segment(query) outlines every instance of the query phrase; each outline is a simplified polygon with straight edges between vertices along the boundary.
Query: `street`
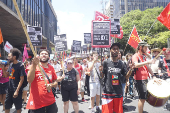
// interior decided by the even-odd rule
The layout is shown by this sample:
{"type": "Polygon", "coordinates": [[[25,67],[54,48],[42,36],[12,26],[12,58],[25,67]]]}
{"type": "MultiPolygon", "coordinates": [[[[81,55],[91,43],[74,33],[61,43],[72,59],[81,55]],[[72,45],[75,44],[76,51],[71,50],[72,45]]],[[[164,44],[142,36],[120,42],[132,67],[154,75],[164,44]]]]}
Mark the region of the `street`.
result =
{"type": "MultiPolygon", "coordinates": [[[[138,101],[137,97],[136,96],[135,100],[130,98],[129,96],[125,101],[126,101],[125,106],[128,110],[124,110],[124,113],[137,113],[138,111],[137,105],[138,101]]],[[[144,106],[144,113],[170,113],[170,100],[168,106],[169,110],[163,110],[163,107],[158,107],[160,108],[153,107],[146,102],[144,106]]],[[[79,94],[79,113],[91,113],[90,109],[88,109],[88,108],[90,104],[90,99],[86,94],[85,96],[85,100],[86,98],[87,102],[83,102],[82,103],[81,98],[79,94]]],[[[58,107],[58,113],[63,113],[63,104],[62,99],[60,94],[57,94],[58,98],[56,98],[56,102],[58,107]]],[[[74,113],[73,107],[72,106],[70,101],[69,109],[68,113],[74,113]]],[[[12,108],[10,113],[16,113],[14,106],[13,108],[12,108]]],[[[22,109],[22,113],[26,113],[29,111],[27,110],[22,109]]],[[[0,111],[1,113],[5,113],[6,112],[2,112],[2,104],[0,107],[0,111]]]]}

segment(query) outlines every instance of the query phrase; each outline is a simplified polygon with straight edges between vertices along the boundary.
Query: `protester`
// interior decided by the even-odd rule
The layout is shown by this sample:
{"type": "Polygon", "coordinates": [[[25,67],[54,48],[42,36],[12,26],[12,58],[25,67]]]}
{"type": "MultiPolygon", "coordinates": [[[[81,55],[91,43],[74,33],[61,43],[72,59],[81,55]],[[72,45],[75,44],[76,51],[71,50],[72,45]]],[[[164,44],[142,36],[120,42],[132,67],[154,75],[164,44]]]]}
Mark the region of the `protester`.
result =
{"type": "MultiPolygon", "coordinates": [[[[29,84],[26,84],[28,85],[24,87],[23,90],[22,98],[23,100],[23,108],[25,109],[27,104],[26,100],[27,102],[27,93],[29,90],[29,84]]],[[[28,61],[24,62],[24,68],[26,71],[27,67],[31,64],[29,63],[31,62],[28,61]]],[[[26,73],[27,75],[27,72],[26,73]]]]}
{"type": "Polygon", "coordinates": [[[93,55],[93,59],[92,62],[89,62],[88,67],[90,71],[90,79],[89,81],[90,85],[90,89],[91,105],[91,111],[94,112],[95,112],[94,106],[95,96],[96,98],[96,111],[99,112],[100,112],[99,104],[100,100],[100,83],[99,79],[101,78],[99,78],[101,70],[99,70],[99,68],[101,65],[102,64],[98,63],[98,56],[97,52],[93,52],[92,55],[93,55]]]}
{"type": "Polygon", "coordinates": [[[8,59],[11,64],[10,65],[7,71],[6,71],[4,66],[2,66],[2,70],[5,77],[9,77],[9,85],[8,90],[6,95],[5,106],[5,113],[9,113],[10,112],[10,108],[12,108],[13,103],[15,106],[16,111],[17,109],[17,113],[21,113],[22,103],[22,89],[23,89],[22,85],[24,81],[24,76],[26,76],[25,69],[24,70],[24,65],[20,62],[18,61],[19,57],[21,54],[20,50],[16,49],[18,48],[14,48],[12,49],[11,49],[9,54],[8,55],[8,59]]]}
{"type": "MultiPolygon", "coordinates": [[[[160,75],[158,73],[159,66],[158,68],[159,60],[162,58],[158,57],[155,62],[153,62],[150,66],[154,74],[154,76],[157,76],[155,77],[160,78],[160,75]]],[[[151,49],[151,52],[154,59],[161,51],[161,49],[157,48],[153,48],[155,49],[151,49]]]]}
{"type": "Polygon", "coordinates": [[[78,99],[78,95],[80,94],[81,83],[80,82],[80,77],[78,71],[74,68],[73,67],[73,61],[70,59],[68,59],[67,62],[67,67],[64,71],[64,75],[62,72],[60,76],[62,76],[61,87],[62,100],[64,103],[64,113],[68,113],[69,105],[69,99],[72,102],[73,108],[75,112],[76,113],[80,112],[79,111],[78,99]]]}
{"type": "MultiPolygon", "coordinates": [[[[2,69],[1,67],[0,69],[0,101],[3,105],[3,111],[5,111],[5,103],[6,95],[9,83],[9,78],[4,76],[2,69]]],[[[7,63],[3,66],[5,66],[5,71],[7,71],[9,67],[9,63],[7,63]]],[[[1,66],[2,68],[2,65],[1,66]]]]}
{"type": "MultiPolygon", "coordinates": [[[[125,76],[121,76],[120,80],[121,80],[122,87],[123,97],[123,104],[124,106],[125,100],[124,102],[125,97],[124,99],[124,93],[126,84],[126,80],[125,76]]],[[[123,54],[123,50],[119,50],[118,59],[122,61],[123,64],[125,69],[127,70],[127,66],[124,58],[124,61],[122,58],[123,54]]],[[[123,109],[126,109],[128,108],[126,108],[123,106],[123,109]]]]}
{"type": "Polygon", "coordinates": [[[123,113],[123,95],[122,84],[121,80],[122,76],[126,76],[126,68],[124,64],[120,59],[119,61],[119,52],[120,44],[118,43],[113,43],[110,48],[110,55],[111,57],[107,60],[104,61],[103,66],[103,70],[102,72],[104,77],[104,84],[102,98],[102,113],[123,113]]]}
{"type": "MultiPolygon", "coordinates": [[[[61,70],[61,65],[59,64],[57,60],[56,61],[55,59],[54,64],[53,66],[56,73],[57,77],[59,77],[60,73],[62,69],[61,70]]],[[[59,94],[61,90],[61,85],[59,81],[58,84],[59,85],[57,85],[59,89],[58,92],[59,94]]]]}
{"type": "Polygon", "coordinates": [[[72,59],[74,60],[74,67],[79,73],[80,78],[81,82],[81,93],[82,101],[85,102],[87,101],[84,99],[84,87],[83,89],[84,84],[83,83],[84,79],[83,76],[84,78],[83,73],[83,69],[81,65],[81,64],[78,63],[78,59],[76,58],[72,59]]]}
{"type": "MultiPolygon", "coordinates": [[[[88,67],[87,70],[85,73],[86,77],[85,82],[87,89],[87,95],[90,96],[90,90],[89,83],[90,75],[90,71],[88,67]]],[[[89,61],[90,63],[90,58],[88,58],[87,61],[87,68],[88,66],[89,61]]],[[[90,104],[90,106],[91,106],[91,105],[90,104]]]]}
{"type": "MultiPolygon", "coordinates": [[[[164,53],[165,58],[161,59],[160,60],[158,65],[159,69],[158,71],[158,75],[160,75],[161,79],[166,80],[169,84],[170,82],[170,75],[169,71],[170,67],[170,48],[167,48],[165,52],[164,53]]],[[[168,99],[166,103],[164,106],[164,110],[168,109],[167,108],[168,102],[168,99]]]]}
{"type": "MultiPolygon", "coordinates": [[[[134,79],[133,78],[134,74],[134,70],[131,75],[127,81],[127,83],[125,84],[127,84],[125,88],[125,96],[127,99],[128,88],[129,90],[129,94],[131,97],[131,99],[136,99],[134,98],[133,87],[133,83],[134,79]]],[[[132,54],[128,53],[126,56],[127,62],[127,70],[130,70],[130,65],[132,65],[132,54]]]]}
{"type": "MultiPolygon", "coordinates": [[[[143,110],[144,104],[147,98],[147,90],[146,86],[148,82],[149,72],[153,77],[153,73],[151,69],[148,65],[149,64],[153,63],[153,60],[150,60],[146,61],[146,56],[150,56],[147,53],[147,47],[149,46],[146,42],[142,41],[140,42],[139,43],[137,49],[137,53],[134,54],[132,58],[132,61],[135,65],[135,69],[136,67],[134,77],[135,81],[133,82],[135,82],[135,86],[137,90],[139,96],[138,107],[138,111],[139,113],[143,113],[143,110]]],[[[154,77],[155,81],[158,82],[160,81],[154,77]]]]}
{"type": "Polygon", "coordinates": [[[49,64],[48,63],[49,58],[50,54],[50,52],[46,49],[40,49],[39,54],[39,56],[33,58],[32,63],[32,65],[27,68],[28,76],[27,74],[27,79],[31,86],[30,90],[30,94],[29,99],[27,103],[26,109],[29,109],[29,113],[57,113],[58,111],[58,110],[57,106],[55,102],[55,98],[52,92],[52,87],[56,87],[57,83],[57,76],[53,67],[49,64]],[[38,66],[36,66],[40,63],[41,70],[42,69],[46,79],[47,85],[45,85],[45,82],[38,66]],[[49,78],[51,83],[50,84],[46,76],[49,78]]]}

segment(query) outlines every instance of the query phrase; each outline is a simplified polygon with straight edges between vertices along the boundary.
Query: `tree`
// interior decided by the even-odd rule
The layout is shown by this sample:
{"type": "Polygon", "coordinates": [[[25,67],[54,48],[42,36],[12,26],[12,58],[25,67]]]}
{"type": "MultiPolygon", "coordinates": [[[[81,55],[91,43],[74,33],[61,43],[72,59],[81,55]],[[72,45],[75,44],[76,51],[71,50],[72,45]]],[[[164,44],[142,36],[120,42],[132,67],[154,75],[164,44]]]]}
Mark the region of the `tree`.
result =
{"type": "MultiPolygon", "coordinates": [[[[120,19],[120,23],[123,29],[123,33],[124,33],[123,39],[118,39],[118,42],[120,42],[122,46],[121,48],[124,49],[126,45],[132,30],[134,26],[135,25],[137,29],[139,37],[143,40],[147,42],[152,46],[150,48],[158,47],[159,48],[167,47],[167,38],[169,38],[170,36],[170,31],[160,22],[158,20],[156,21],[156,19],[161,12],[162,12],[164,8],[162,7],[156,7],[152,9],[147,9],[144,11],[137,10],[133,10],[126,14],[120,19]],[[155,23],[151,29],[147,36],[146,35],[148,31],[154,22],[155,22],[155,23]]],[[[127,45],[127,47],[125,51],[125,53],[129,52],[134,53],[135,51],[131,46],[127,45]]]]}

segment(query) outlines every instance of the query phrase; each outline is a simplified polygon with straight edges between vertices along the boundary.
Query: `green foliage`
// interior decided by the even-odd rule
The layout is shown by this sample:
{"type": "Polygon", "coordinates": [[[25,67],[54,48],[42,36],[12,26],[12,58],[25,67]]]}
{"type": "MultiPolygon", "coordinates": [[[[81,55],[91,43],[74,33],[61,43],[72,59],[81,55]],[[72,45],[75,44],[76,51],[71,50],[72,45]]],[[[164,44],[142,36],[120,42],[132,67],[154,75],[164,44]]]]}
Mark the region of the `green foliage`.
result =
{"type": "MultiPolygon", "coordinates": [[[[123,39],[117,41],[120,42],[122,46],[121,48],[124,49],[126,45],[132,30],[135,24],[139,37],[143,40],[145,39],[145,41],[149,43],[151,46],[151,48],[157,47],[160,48],[167,47],[167,38],[169,38],[170,36],[170,31],[160,22],[158,20],[156,21],[156,19],[161,12],[162,12],[164,8],[162,7],[156,7],[152,9],[147,9],[144,11],[137,10],[133,10],[130,12],[126,14],[120,19],[120,23],[123,29],[123,33],[124,33],[123,39]],[[155,22],[155,23],[151,29],[147,36],[146,35],[148,31],[154,22],[155,22]]],[[[125,53],[130,52],[134,53],[136,51],[129,45],[127,45],[127,47],[125,51],[125,53]]]]}

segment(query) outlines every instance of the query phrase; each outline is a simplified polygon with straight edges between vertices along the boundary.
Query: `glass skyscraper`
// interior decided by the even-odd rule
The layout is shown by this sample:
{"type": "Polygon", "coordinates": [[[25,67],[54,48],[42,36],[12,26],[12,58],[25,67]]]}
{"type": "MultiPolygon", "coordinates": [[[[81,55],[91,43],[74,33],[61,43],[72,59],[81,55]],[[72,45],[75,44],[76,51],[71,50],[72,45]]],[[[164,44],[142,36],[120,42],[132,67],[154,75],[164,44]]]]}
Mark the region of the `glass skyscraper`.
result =
{"type": "Polygon", "coordinates": [[[127,1],[128,12],[130,12],[132,10],[140,9],[142,11],[146,10],[148,8],[153,8],[159,6],[159,7],[163,6],[165,8],[170,1],[170,0],[120,0],[120,12],[121,18],[125,13],[125,1],[127,1]]]}
{"type": "MultiPolygon", "coordinates": [[[[57,17],[52,6],[51,1],[53,0],[16,0],[18,4],[21,14],[26,24],[33,26],[37,26],[42,27],[42,33],[43,37],[45,37],[47,44],[47,48],[48,46],[48,44],[53,43],[54,46],[54,35],[57,35],[57,17]]],[[[12,12],[16,13],[15,7],[14,6],[12,0],[0,0],[1,1],[0,3],[2,3],[3,2],[6,6],[3,7],[7,7],[12,10],[8,11],[10,10],[7,11],[9,12],[13,13],[12,12]]],[[[7,37],[5,33],[4,32],[5,37],[4,35],[5,39],[7,37]]],[[[3,28],[0,29],[3,31],[3,28]]],[[[4,26],[0,26],[1,27],[3,27],[4,26]]],[[[12,16],[11,14],[10,16],[12,16]]],[[[4,28],[5,29],[5,26],[4,28]]],[[[4,31],[6,32],[5,30],[4,31]]]]}

